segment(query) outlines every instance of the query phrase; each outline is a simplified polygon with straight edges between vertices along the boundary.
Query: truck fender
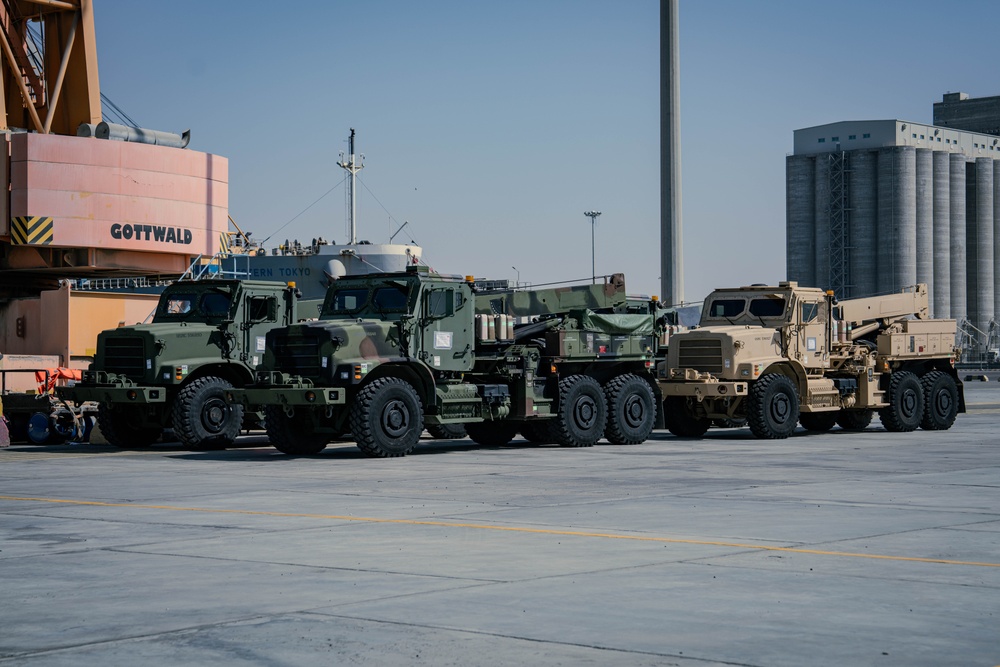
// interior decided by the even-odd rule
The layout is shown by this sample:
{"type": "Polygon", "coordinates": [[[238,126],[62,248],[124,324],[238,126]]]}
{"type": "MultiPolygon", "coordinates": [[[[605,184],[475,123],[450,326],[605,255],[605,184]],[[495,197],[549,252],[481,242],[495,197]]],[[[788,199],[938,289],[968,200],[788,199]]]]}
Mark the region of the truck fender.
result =
{"type": "Polygon", "coordinates": [[[366,376],[364,382],[357,388],[359,389],[376,379],[384,377],[395,377],[404,380],[413,386],[425,407],[434,403],[435,397],[435,382],[430,370],[422,364],[414,362],[404,358],[397,358],[380,364],[366,376]]]}
{"type": "Polygon", "coordinates": [[[241,364],[224,364],[214,363],[200,366],[193,372],[186,376],[180,386],[185,386],[194,380],[202,377],[211,376],[218,377],[229,382],[235,387],[243,387],[253,383],[253,375],[246,367],[241,364]]]}
{"type": "Polygon", "coordinates": [[[799,394],[800,403],[807,395],[808,389],[807,377],[804,366],[794,360],[782,360],[768,366],[762,374],[769,374],[773,373],[785,375],[793,381],[799,394]]]}

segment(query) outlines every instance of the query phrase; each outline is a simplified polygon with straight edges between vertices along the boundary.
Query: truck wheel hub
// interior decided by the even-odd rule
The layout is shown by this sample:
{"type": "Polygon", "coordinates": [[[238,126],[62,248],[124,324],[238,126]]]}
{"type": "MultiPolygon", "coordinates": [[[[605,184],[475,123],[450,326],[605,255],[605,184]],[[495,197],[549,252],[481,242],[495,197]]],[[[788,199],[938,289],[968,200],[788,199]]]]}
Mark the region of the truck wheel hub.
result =
{"type": "Polygon", "coordinates": [[[206,406],[203,412],[203,422],[206,427],[212,430],[217,430],[223,427],[226,419],[227,411],[226,406],[215,402],[213,402],[206,406]]]}
{"type": "Polygon", "coordinates": [[[787,421],[791,412],[791,406],[788,396],[782,394],[778,394],[771,403],[770,410],[771,416],[776,423],[783,423],[787,421]]]}
{"type": "Polygon", "coordinates": [[[596,406],[593,400],[586,398],[582,398],[576,403],[574,411],[575,420],[579,426],[585,429],[592,427],[596,420],[596,406]]]}
{"type": "Polygon", "coordinates": [[[946,391],[940,391],[935,397],[935,408],[939,414],[944,415],[950,414],[952,407],[952,398],[950,392],[946,391]]]}
{"type": "Polygon", "coordinates": [[[385,406],[382,415],[382,426],[384,431],[389,435],[393,437],[399,437],[407,432],[409,428],[409,412],[402,401],[392,401],[385,406]]]}
{"type": "Polygon", "coordinates": [[[636,428],[643,424],[645,413],[644,406],[642,400],[637,396],[630,397],[625,406],[624,417],[629,426],[636,428]]]}

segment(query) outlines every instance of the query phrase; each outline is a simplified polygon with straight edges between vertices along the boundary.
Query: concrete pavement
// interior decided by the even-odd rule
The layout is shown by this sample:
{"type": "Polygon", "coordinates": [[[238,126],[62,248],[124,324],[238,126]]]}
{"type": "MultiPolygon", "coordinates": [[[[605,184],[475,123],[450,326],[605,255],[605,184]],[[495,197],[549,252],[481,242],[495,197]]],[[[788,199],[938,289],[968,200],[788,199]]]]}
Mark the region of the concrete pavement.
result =
{"type": "Polygon", "coordinates": [[[678,439],[662,431],[642,446],[577,449],[531,446],[521,440],[497,449],[465,441],[425,441],[409,458],[390,460],[366,459],[349,443],[335,443],[319,456],[294,458],[278,454],[261,437],[244,438],[242,449],[200,453],[165,444],[143,451],[120,451],[105,446],[11,447],[0,454],[0,665],[268,664],[467,665],[533,664],[600,665],[998,665],[1000,657],[1000,386],[969,387],[971,409],[949,432],[886,433],[876,421],[865,433],[797,434],[786,441],[756,441],[746,429],[713,430],[702,440],[678,439]]]}

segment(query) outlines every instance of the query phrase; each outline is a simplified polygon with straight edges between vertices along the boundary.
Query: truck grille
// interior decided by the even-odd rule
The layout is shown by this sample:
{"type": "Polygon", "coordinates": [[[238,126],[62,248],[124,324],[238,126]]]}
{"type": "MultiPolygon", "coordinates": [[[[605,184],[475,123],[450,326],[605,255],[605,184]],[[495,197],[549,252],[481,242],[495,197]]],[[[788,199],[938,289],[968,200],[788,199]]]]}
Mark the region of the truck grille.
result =
{"type": "Polygon", "coordinates": [[[707,339],[687,340],[681,339],[677,342],[679,346],[678,367],[695,369],[701,372],[722,373],[723,367],[722,341],[718,339],[707,339]]]}
{"type": "Polygon", "coordinates": [[[104,344],[105,366],[107,371],[124,375],[129,378],[136,380],[141,379],[145,371],[143,340],[138,337],[114,337],[106,339],[104,344]]]}
{"type": "Polygon", "coordinates": [[[298,335],[292,336],[278,335],[273,338],[273,349],[277,369],[283,372],[300,375],[310,378],[317,378],[321,375],[319,343],[319,337],[314,335],[298,335]]]}

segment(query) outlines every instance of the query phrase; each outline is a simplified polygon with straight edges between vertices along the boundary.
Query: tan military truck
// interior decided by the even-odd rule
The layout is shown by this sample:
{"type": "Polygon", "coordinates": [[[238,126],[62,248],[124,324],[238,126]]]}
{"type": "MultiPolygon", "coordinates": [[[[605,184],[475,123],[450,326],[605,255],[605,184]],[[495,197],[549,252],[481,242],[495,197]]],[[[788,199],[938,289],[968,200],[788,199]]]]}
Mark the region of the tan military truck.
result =
{"type": "Polygon", "coordinates": [[[800,422],[807,431],[825,432],[838,423],[845,430],[863,430],[870,424],[875,410],[888,431],[941,430],[950,428],[959,412],[965,412],[963,388],[954,369],[956,321],[929,319],[927,287],[921,284],[897,294],[837,302],[832,291],[801,287],[795,282],[781,282],[777,287],[760,285],[714,291],[706,300],[698,328],[672,336],[666,358],[658,367],[658,381],[664,400],[665,425],[675,436],[696,437],[703,435],[714,420],[746,419],[754,435],[761,438],[787,438],[800,422]]]}

